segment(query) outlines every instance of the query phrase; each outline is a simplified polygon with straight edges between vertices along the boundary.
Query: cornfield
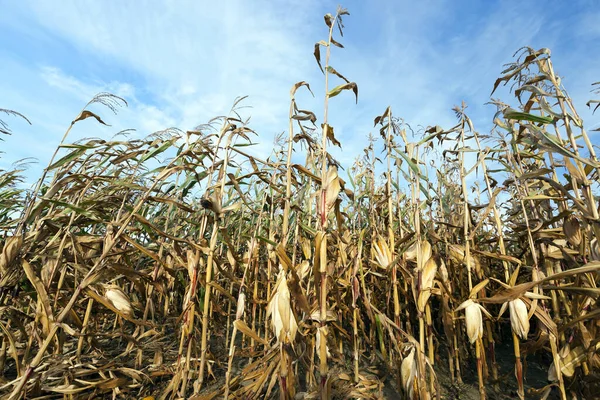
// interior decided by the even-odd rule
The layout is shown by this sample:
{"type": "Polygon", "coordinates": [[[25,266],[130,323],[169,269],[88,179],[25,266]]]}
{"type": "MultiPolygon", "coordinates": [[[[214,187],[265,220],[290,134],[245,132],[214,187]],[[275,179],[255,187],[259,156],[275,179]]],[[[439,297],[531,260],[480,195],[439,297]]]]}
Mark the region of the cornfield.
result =
{"type": "MultiPolygon", "coordinates": [[[[99,93],[71,123],[43,174],[31,190],[22,189],[23,169],[0,171],[0,338],[0,395],[8,399],[102,398],[163,399],[280,399],[593,398],[600,392],[600,311],[596,279],[600,279],[600,218],[595,191],[600,167],[592,141],[553,67],[549,49],[521,48],[490,89],[508,86],[513,106],[494,98],[493,131],[480,134],[467,114],[465,104],[455,107],[456,125],[448,128],[434,125],[416,132],[389,107],[374,119],[374,133],[367,148],[346,171],[331,154],[331,147],[341,146],[328,119],[329,102],[339,95],[358,97],[358,86],[331,65],[331,47],[340,47],[347,9],[339,8],[335,14],[325,14],[324,39],[315,44],[314,56],[326,82],[322,93],[302,80],[291,87],[287,136],[281,136],[266,160],[247,151],[257,134],[238,112],[244,98],[237,99],[230,113],[188,132],[171,128],[137,140],[123,133],[110,140],[88,139],[69,144],[69,131],[80,121],[91,117],[104,125],[102,113],[90,111],[90,106],[116,113],[127,101],[111,94],[99,93]],[[309,91],[324,100],[323,119],[296,102],[297,91],[309,91]]],[[[3,109],[4,118],[23,115],[3,109]]],[[[11,133],[4,121],[1,133],[11,133]]]]}

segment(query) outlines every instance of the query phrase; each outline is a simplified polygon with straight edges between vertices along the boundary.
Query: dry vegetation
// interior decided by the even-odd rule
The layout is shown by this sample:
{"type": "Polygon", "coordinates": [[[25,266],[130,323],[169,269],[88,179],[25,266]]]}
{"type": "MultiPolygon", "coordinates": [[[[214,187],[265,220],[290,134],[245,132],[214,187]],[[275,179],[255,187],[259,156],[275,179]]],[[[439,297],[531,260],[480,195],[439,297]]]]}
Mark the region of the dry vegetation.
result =
{"type": "Polygon", "coordinates": [[[326,17],[327,37],[315,45],[315,56],[326,81],[323,121],[296,104],[295,91],[311,89],[302,81],[292,87],[288,134],[266,161],[250,156],[245,149],[255,134],[234,108],[231,113],[193,131],[167,130],[140,140],[89,140],[67,145],[69,130],[84,118],[103,119],[88,106],[105,106],[114,112],[126,102],[109,94],[98,94],[73,122],[33,191],[19,190],[22,170],[0,171],[0,226],[2,230],[0,268],[0,394],[4,398],[153,398],[157,399],[270,398],[380,398],[396,391],[407,398],[458,397],[462,382],[471,382],[478,398],[510,396],[510,386],[519,397],[591,398],[599,389],[599,297],[600,229],[597,200],[592,191],[600,166],[582,122],[554,71],[548,49],[522,48],[492,88],[508,84],[519,105],[513,108],[495,99],[494,130],[486,136],[476,131],[463,106],[455,108],[458,123],[449,129],[435,126],[416,134],[388,108],[374,120],[382,142],[381,156],[374,140],[345,175],[327,147],[339,145],[327,118],[328,102],[339,94],[359,97],[357,84],[346,79],[330,65],[330,46],[338,46],[345,9],[326,17]],[[527,359],[534,360],[545,369],[542,378],[528,378],[527,359]],[[475,155],[475,164],[466,166],[466,154],[475,155]],[[293,154],[305,158],[302,164],[292,162],[293,154]]]}

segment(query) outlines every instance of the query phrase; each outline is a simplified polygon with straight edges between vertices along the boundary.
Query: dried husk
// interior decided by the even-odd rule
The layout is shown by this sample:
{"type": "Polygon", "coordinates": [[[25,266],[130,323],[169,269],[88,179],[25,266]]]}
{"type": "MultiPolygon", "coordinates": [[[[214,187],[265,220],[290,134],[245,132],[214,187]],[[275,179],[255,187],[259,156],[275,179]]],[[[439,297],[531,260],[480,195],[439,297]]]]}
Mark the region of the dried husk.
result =
{"type": "Polygon", "coordinates": [[[530,326],[527,307],[524,302],[520,299],[516,299],[509,302],[509,306],[511,326],[514,333],[522,339],[526,341],[530,326]]]}
{"type": "Polygon", "coordinates": [[[408,398],[412,400],[414,391],[414,383],[417,376],[418,369],[417,362],[415,358],[415,348],[413,347],[410,352],[403,360],[401,364],[401,376],[402,386],[408,398]]]}
{"type": "Polygon", "coordinates": [[[448,246],[448,255],[450,259],[454,264],[458,265],[462,265],[469,266],[475,270],[475,271],[479,271],[481,267],[478,258],[471,255],[467,258],[465,256],[465,248],[461,245],[456,245],[452,244],[448,246]]]}
{"type": "Polygon", "coordinates": [[[296,320],[291,309],[290,294],[284,270],[281,268],[279,272],[277,281],[273,296],[268,304],[267,313],[267,318],[271,316],[272,329],[277,338],[278,342],[287,343],[293,343],[298,329],[296,320]]]}
{"type": "Polygon", "coordinates": [[[236,319],[242,319],[243,315],[244,315],[245,305],[245,301],[246,297],[243,291],[239,293],[236,311],[236,319]]]}
{"type": "Polygon", "coordinates": [[[0,272],[4,272],[16,257],[20,250],[22,246],[23,242],[23,238],[22,234],[17,236],[12,236],[7,238],[4,246],[0,255],[0,272]]]}
{"type": "Polygon", "coordinates": [[[326,357],[326,358],[330,358],[331,356],[329,349],[327,345],[327,338],[328,330],[327,326],[320,326],[318,329],[316,336],[316,352],[320,360],[322,358],[321,351],[320,353],[321,345],[321,341],[323,340],[325,341],[326,357]]]}
{"type": "Polygon", "coordinates": [[[392,254],[386,242],[382,237],[378,237],[378,239],[373,242],[373,249],[372,247],[374,257],[378,266],[386,270],[392,261],[392,254]]]}
{"type": "Polygon", "coordinates": [[[579,221],[575,216],[571,215],[565,219],[563,223],[563,232],[567,240],[571,245],[578,248],[582,240],[582,234],[579,221]]]}
{"type": "Polygon", "coordinates": [[[124,293],[122,289],[115,285],[110,285],[106,287],[105,298],[118,310],[125,315],[129,317],[134,317],[134,312],[129,297],[124,293]]]}
{"type": "Polygon", "coordinates": [[[476,340],[482,337],[483,333],[483,326],[482,307],[471,299],[468,299],[459,306],[457,310],[465,309],[465,320],[467,332],[467,335],[471,344],[475,343],[476,340]]]}
{"type": "Polygon", "coordinates": [[[332,165],[329,169],[327,173],[326,183],[323,189],[325,192],[325,199],[326,213],[329,213],[332,209],[338,197],[341,187],[336,167],[332,165]]]}
{"type": "Polygon", "coordinates": [[[201,200],[200,203],[202,207],[213,212],[215,215],[219,216],[222,212],[222,206],[214,195],[210,195],[206,194],[201,200]]]}
{"type": "Polygon", "coordinates": [[[431,290],[433,286],[435,276],[438,268],[434,258],[429,258],[421,271],[421,286],[417,303],[418,308],[421,312],[425,311],[425,307],[429,299],[431,294],[431,290]]]}

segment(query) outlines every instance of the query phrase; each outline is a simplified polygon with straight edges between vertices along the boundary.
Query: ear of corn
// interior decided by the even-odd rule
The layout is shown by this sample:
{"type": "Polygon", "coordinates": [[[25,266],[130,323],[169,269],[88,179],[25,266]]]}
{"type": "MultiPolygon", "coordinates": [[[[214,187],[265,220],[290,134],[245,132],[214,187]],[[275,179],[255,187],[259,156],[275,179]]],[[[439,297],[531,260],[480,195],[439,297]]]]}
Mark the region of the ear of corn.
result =
{"type": "Polygon", "coordinates": [[[415,348],[412,348],[409,354],[402,360],[401,367],[401,379],[404,391],[409,399],[412,399],[414,395],[414,388],[415,380],[417,373],[417,364],[415,358],[415,348]]]}
{"type": "Polygon", "coordinates": [[[119,286],[111,285],[107,287],[105,294],[106,299],[118,310],[124,314],[129,317],[133,317],[134,312],[130,301],[127,295],[123,291],[119,286]]]}
{"type": "Polygon", "coordinates": [[[267,317],[271,317],[271,322],[273,331],[278,341],[288,344],[294,342],[298,328],[297,323],[291,309],[290,294],[285,273],[282,268],[278,275],[277,282],[274,288],[274,293],[268,305],[267,312],[267,317]]]}
{"type": "Polygon", "coordinates": [[[526,306],[524,302],[520,299],[516,299],[509,302],[510,317],[511,325],[513,332],[522,339],[526,341],[529,330],[529,320],[528,311],[526,306]]]}
{"type": "Polygon", "coordinates": [[[460,305],[457,309],[457,311],[464,309],[465,311],[465,320],[467,335],[471,344],[475,343],[475,341],[482,338],[483,332],[483,324],[482,307],[477,303],[470,299],[468,299],[460,305]]]}

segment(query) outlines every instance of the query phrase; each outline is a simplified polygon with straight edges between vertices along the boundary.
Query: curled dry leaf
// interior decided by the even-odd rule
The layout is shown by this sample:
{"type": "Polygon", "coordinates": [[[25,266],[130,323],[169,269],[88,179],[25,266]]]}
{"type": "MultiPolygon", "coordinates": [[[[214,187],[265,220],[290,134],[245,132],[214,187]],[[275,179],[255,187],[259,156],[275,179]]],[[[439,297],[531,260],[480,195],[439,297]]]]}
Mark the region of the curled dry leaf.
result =
{"type": "MultiPolygon", "coordinates": [[[[561,370],[562,376],[571,377],[575,374],[575,369],[587,358],[583,346],[577,346],[573,348],[567,343],[559,352],[561,370]]],[[[548,370],[548,381],[554,381],[558,380],[555,366],[553,363],[548,370]]]]}
{"type": "Polygon", "coordinates": [[[104,125],[109,126],[109,125],[104,122],[99,116],[92,112],[88,110],[83,110],[72,122],[71,124],[75,124],[77,122],[85,119],[91,117],[95,118],[98,122],[104,125]]]}
{"type": "Polygon", "coordinates": [[[598,241],[595,237],[590,243],[590,251],[591,259],[594,261],[600,261],[600,248],[598,242],[598,241]]]}
{"type": "Polygon", "coordinates": [[[563,239],[554,239],[553,244],[549,244],[546,248],[544,255],[546,257],[557,260],[563,260],[564,258],[563,252],[567,253],[571,255],[577,255],[578,251],[571,249],[567,247],[567,240],[563,239]]]}

